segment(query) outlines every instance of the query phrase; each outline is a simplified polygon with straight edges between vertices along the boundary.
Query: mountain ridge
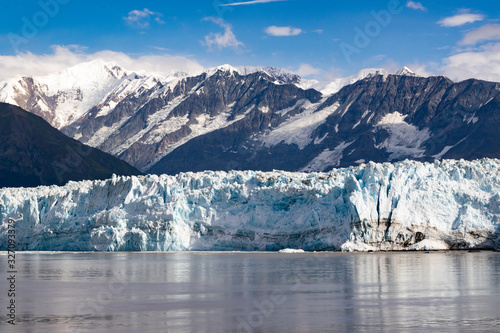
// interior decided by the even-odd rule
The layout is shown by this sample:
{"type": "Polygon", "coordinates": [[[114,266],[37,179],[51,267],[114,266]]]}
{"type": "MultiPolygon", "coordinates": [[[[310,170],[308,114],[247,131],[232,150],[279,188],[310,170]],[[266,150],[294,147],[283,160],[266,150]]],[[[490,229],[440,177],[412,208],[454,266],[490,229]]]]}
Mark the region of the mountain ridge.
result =
{"type": "Polygon", "coordinates": [[[186,171],[245,169],[301,171],[324,171],[335,167],[354,165],[369,161],[381,162],[402,160],[406,158],[427,161],[445,158],[468,158],[499,157],[500,148],[493,128],[498,122],[497,100],[500,84],[472,79],[456,83],[443,76],[420,77],[406,67],[394,74],[378,69],[369,69],[331,84],[337,91],[331,94],[323,94],[291,71],[266,67],[237,67],[222,65],[204,71],[193,76],[181,74],[168,77],[154,76],[135,76],[118,84],[80,118],[60,129],[69,136],[121,158],[145,172],[158,173],[175,173],[186,171]]]}

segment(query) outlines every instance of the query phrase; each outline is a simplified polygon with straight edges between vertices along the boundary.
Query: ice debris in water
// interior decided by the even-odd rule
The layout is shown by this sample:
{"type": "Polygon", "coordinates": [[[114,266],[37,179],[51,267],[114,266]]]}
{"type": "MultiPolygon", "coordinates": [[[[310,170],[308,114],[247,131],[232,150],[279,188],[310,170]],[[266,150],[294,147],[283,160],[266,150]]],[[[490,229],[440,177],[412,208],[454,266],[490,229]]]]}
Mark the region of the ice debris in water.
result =
{"type": "Polygon", "coordinates": [[[303,253],[306,252],[302,249],[293,249],[287,248],[285,249],[279,250],[279,253],[303,253]]]}

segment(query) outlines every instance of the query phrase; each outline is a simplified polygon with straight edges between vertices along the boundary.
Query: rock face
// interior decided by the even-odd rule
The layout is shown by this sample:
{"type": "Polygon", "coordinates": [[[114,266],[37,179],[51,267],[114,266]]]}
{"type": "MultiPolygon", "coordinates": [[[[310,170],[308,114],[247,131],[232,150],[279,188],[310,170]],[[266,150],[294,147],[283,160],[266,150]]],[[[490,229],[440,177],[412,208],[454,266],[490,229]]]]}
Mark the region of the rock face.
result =
{"type": "Polygon", "coordinates": [[[487,157],[500,158],[500,132],[495,129],[500,125],[499,84],[474,80],[470,80],[455,84],[444,77],[423,78],[412,75],[375,75],[347,86],[324,100],[301,100],[288,109],[275,109],[266,113],[259,112],[261,121],[256,124],[255,115],[250,119],[243,119],[226,127],[190,140],[167,155],[147,171],[155,173],[167,172],[173,174],[185,170],[199,171],[207,169],[220,170],[229,169],[326,171],[336,167],[350,166],[369,161],[381,162],[403,160],[407,158],[424,161],[446,158],[460,158],[471,159],[487,157]]]}
{"type": "Polygon", "coordinates": [[[420,77],[405,67],[394,76],[381,70],[365,70],[352,77],[326,84],[321,92],[305,87],[320,87],[285,70],[269,68],[219,66],[193,76],[180,75],[167,77],[135,74],[112,64],[86,64],[110,82],[90,99],[91,93],[85,93],[88,109],[84,111],[79,103],[78,117],[68,114],[59,117],[60,108],[50,114],[37,111],[39,93],[30,87],[19,101],[33,101],[26,104],[30,111],[41,114],[55,125],[54,119],[66,118],[62,131],[71,137],[123,159],[144,172],[158,174],[210,170],[248,170],[327,171],[337,167],[351,166],[370,161],[381,162],[409,159],[431,161],[446,158],[500,158],[500,84],[476,80],[471,80],[455,83],[442,76],[420,77]]]}
{"type": "Polygon", "coordinates": [[[434,77],[424,78],[412,76],[378,75],[346,87],[328,99],[320,108],[335,104],[339,105],[337,111],[328,117],[324,124],[315,129],[312,136],[322,138],[323,148],[310,145],[309,149],[325,149],[321,155],[304,169],[309,170],[327,170],[332,167],[354,165],[360,161],[395,161],[407,158],[425,161],[444,158],[461,158],[470,159],[486,157],[500,157],[500,134],[491,127],[499,125],[500,107],[499,84],[474,80],[469,80],[455,84],[443,77],[434,77]],[[335,160],[322,157],[327,154],[336,156],[335,160]]]}
{"type": "Polygon", "coordinates": [[[471,162],[449,160],[424,163],[413,161],[379,164],[371,163],[325,173],[262,172],[248,171],[185,173],[177,175],[117,177],[104,181],[71,182],[62,187],[39,187],[35,189],[14,188],[0,189],[0,250],[7,249],[7,222],[9,217],[23,216],[16,223],[17,250],[134,251],[159,250],[276,250],[285,249],[362,251],[375,250],[487,249],[500,247],[500,160],[485,159],[471,162]]]}
{"type": "Polygon", "coordinates": [[[110,153],[147,172],[174,173],[184,170],[225,169],[245,166],[234,159],[235,151],[246,151],[243,147],[251,137],[285,121],[289,117],[270,111],[290,109],[291,114],[301,111],[300,105],[312,105],[319,102],[321,94],[314,90],[304,90],[293,84],[272,83],[277,79],[263,72],[255,72],[244,76],[232,68],[221,67],[195,77],[189,77],[165,83],[158,82],[152,89],[130,95],[116,105],[112,111],[104,116],[97,107],[90,111],[86,117],[63,129],[67,134],[110,153]],[[169,167],[153,167],[158,161],[188,143],[196,146],[195,151],[185,151],[181,149],[183,157],[175,163],[169,163],[168,159],[160,165],[169,164],[169,167]]]}
{"type": "Polygon", "coordinates": [[[114,157],[66,136],[51,126],[44,119],[25,111],[16,106],[0,103],[0,187],[17,187],[22,186],[26,187],[57,184],[62,185],[70,180],[103,179],[111,177],[113,173],[124,175],[140,175],[139,171],[125,162],[114,157]]]}
{"type": "Polygon", "coordinates": [[[294,84],[276,82],[276,78],[259,71],[244,75],[233,69],[224,67],[199,76],[170,81],[124,99],[108,114],[98,117],[99,109],[93,110],[84,118],[63,130],[67,133],[127,161],[148,173],[171,174],[187,171],[247,169],[255,170],[326,171],[336,167],[355,165],[367,161],[396,161],[408,158],[425,161],[446,158],[467,158],[500,157],[500,134],[496,129],[499,122],[499,84],[473,80],[455,83],[443,77],[424,78],[413,75],[372,75],[345,87],[335,94],[325,97],[313,89],[305,90],[294,84]]]}

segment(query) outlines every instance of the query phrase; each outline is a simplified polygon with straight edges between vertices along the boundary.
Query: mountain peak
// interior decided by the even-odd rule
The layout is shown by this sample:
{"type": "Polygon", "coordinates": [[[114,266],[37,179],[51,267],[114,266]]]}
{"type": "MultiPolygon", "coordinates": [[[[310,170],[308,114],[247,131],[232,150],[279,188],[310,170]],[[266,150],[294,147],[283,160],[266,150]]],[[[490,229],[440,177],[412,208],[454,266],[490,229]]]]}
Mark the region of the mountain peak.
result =
{"type": "Polygon", "coordinates": [[[136,77],[134,73],[124,69],[114,62],[107,62],[101,59],[95,59],[91,61],[80,63],[55,73],[42,76],[32,76],[17,78],[13,81],[5,81],[0,89],[0,101],[12,103],[28,109],[36,114],[43,115],[55,128],[62,128],[83,115],[104,98],[107,94],[124,81],[129,81],[136,77]],[[35,107],[30,108],[32,91],[36,91],[35,107]]]}
{"type": "Polygon", "coordinates": [[[289,70],[283,68],[266,66],[239,66],[235,67],[228,64],[213,67],[204,71],[209,76],[213,75],[219,71],[228,72],[232,74],[236,73],[243,76],[252,74],[260,72],[265,74],[274,79],[276,84],[297,84],[301,82],[301,77],[295,73],[289,70]]]}
{"type": "Polygon", "coordinates": [[[300,76],[293,72],[284,68],[268,66],[238,66],[237,69],[241,75],[248,75],[257,72],[262,72],[279,81],[283,83],[297,83],[301,81],[300,76]]]}
{"type": "Polygon", "coordinates": [[[304,85],[303,88],[311,88],[315,89],[319,91],[325,95],[331,95],[339,91],[345,86],[352,84],[360,80],[370,77],[378,75],[387,75],[388,73],[385,69],[381,68],[367,68],[362,70],[361,70],[355,74],[345,77],[336,78],[327,82],[317,82],[311,85],[304,85]]]}
{"type": "Polygon", "coordinates": [[[397,75],[413,76],[417,76],[418,75],[409,68],[405,66],[404,67],[397,71],[396,74],[397,75]]]}
{"type": "Polygon", "coordinates": [[[219,71],[226,72],[235,73],[233,72],[239,73],[239,71],[234,67],[228,64],[225,64],[221,65],[207,69],[205,72],[209,76],[213,75],[219,71]]]}
{"type": "Polygon", "coordinates": [[[71,67],[65,69],[56,74],[52,74],[44,77],[47,78],[56,75],[60,77],[71,78],[80,80],[83,78],[87,77],[90,79],[101,79],[109,77],[116,79],[122,79],[127,76],[131,73],[114,62],[107,62],[101,59],[94,59],[94,60],[77,64],[71,67]]]}

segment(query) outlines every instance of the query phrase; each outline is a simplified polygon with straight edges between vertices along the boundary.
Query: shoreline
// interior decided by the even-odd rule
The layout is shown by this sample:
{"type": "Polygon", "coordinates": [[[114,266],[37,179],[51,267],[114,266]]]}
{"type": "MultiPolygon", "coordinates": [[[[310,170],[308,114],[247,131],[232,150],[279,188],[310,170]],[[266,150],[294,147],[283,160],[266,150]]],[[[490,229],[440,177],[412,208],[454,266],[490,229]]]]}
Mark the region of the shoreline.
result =
{"type": "MultiPolygon", "coordinates": [[[[187,251],[16,251],[17,255],[30,254],[196,254],[200,255],[217,254],[278,254],[282,255],[321,254],[354,254],[403,253],[472,253],[495,252],[500,253],[500,248],[495,249],[457,249],[443,250],[439,249],[435,250],[399,250],[355,251],[318,251],[288,252],[270,251],[228,251],[197,251],[199,250],[187,251]]],[[[5,256],[9,253],[6,251],[0,251],[0,256],[5,256]]]]}

